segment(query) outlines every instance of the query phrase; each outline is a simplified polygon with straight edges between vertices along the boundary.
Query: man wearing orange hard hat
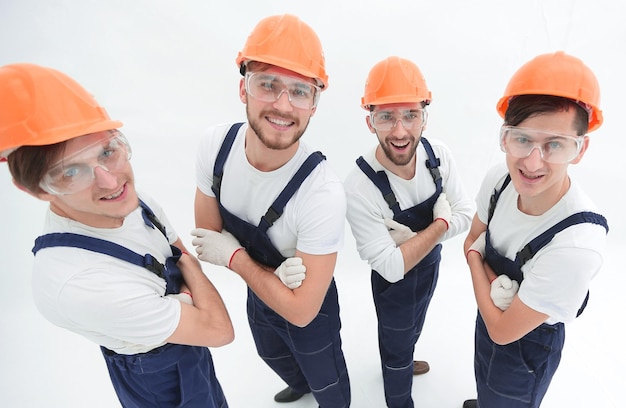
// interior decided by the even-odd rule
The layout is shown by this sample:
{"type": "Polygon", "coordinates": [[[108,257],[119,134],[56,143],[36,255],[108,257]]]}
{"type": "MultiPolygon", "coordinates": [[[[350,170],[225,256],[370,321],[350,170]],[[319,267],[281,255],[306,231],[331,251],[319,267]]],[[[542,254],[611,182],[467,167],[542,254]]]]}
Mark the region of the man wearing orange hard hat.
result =
{"type": "Polygon", "coordinates": [[[297,16],[287,14],[265,17],[254,28],[235,61],[242,75],[239,86],[239,98],[246,107],[247,122],[212,127],[198,149],[195,208],[196,226],[193,243],[201,260],[230,268],[244,280],[248,287],[248,319],[259,356],[288,384],[286,388],[274,396],[276,402],[292,402],[311,392],[321,408],[348,407],[351,400],[349,379],[341,344],[338,293],[333,275],[338,251],[343,245],[345,218],[345,197],[341,181],[328,166],[322,153],[311,148],[301,140],[311,118],[315,114],[321,94],[328,86],[323,50],[317,34],[297,16]]]}
{"type": "Polygon", "coordinates": [[[505,155],[507,165],[496,166],[486,174],[477,197],[477,211],[464,245],[478,308],[475,333],[475,373],[478,398],[464,402],[463,408],[538,408],[559,365],[565,338],[565,323],[571,322],[583,312],[589,298],[590,281],[601,268],[608,227],[605,217],[597,213],[597,207],[568,172],[569,166],[580,163],[589,146],[589,133],[602,125],[599,87],[595,74],[579,59],[560,51],[537,56],[518,69],[511,79],[497,105],[497,110],[504,120],[500,133],[500,146],[505,155]]]}
{"type": "Polygon", "coordinates": [[[359,255],[370,264],[372,293],[378,319],[378,338],[386,405],[395,408],[412,408],[414,404],[411,393],[414,375],[424,374],[430,370],[427,361],[413,361],[414,347],[420,336],[428,308],[438,280],[442,242],[468,229],[473,209],[471,198],[465,192],[450,151],[441,141],[423,137],[427,116],[426,108],[432,100],[431,93],[419,68],[411,61],[393,55],[375,64],[368,75],[360,105],[369,112],[365,119],[369,131],[377,136],[378,143],[368,154],[357,159],[357,164],[344,182],[348,205],[347,218],[356,241],[359,255]]]}
{"type": "Polygon", "coordinates": [[[130,164],[131,150],[128,141],[119,129],[123,123],[110,119],[106,111],[73,79],[57,70],[33,64],[13,64],[0,67],[0,159],[7,161],[15,186],[33,196],[49,203],[43,234],[35,240],[32,291],[37,308],[51,323],[81,335],[100,346],[117,396],[123,407],[178,406],[227,407],[226,400],[216,376],[208,347],[217,347],[230,343],[234,337],[233,328],[226,309],[218,293],[203,273],[199,262],[188,253],[158,204],[148,195],[136,192],[134,175],[130,164]]]}

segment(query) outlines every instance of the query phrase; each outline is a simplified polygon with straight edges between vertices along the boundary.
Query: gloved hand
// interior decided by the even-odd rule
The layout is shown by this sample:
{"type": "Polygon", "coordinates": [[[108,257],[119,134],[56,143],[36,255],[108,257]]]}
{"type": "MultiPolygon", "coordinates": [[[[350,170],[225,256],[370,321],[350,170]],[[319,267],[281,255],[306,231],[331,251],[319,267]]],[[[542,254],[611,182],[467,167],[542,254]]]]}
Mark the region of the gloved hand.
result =
{"type": "Polygon", "coordinates": [[[191,234],[196,237],[192,241],[192,245],[194,245],[199,259],[203,261],[222,266],[229,267],[230,260],[236,251],[242,247],[236,238],[226,230],[219,232],[202,228],[198,228],[191,231],[191,234]]]}
{"type": "Polygon", "coordinates": [[[466,259],[470,251],[474,251],[479,253],[482,259],[483,258],[484,260],[485,255],[486,235],[486,231],[483,231],[476,239],[469,248],[466,254],[466,259]]]}
{"type": "Polygon", "coordinates": [[[492,281],[490,295],[495,305],[503,311],[507,310],[519,289],[518,281],[512,280],[505,274],[499,276],[494,280],[492,281]]]}
{"type": "Polygon", "coordinates": [[[444,220],[447,226],[448,230],[452,214],[451,211],[451,207],[449,202],[445,193],[440,193],[438,198],[434,205],[433,210],[433,220],[440,219],[444,220]]]}
{"type": "Polygon", "coordinates": [[[279,277],[283,284],[292,290],[301,286],[302,282],[305,278],[306,270],[306,266],[302,263],[302,259],[299,257],[293,257],[291,258],[287,258],[274,272],[275,275],[279,277]]]}
{"type": "Polygon", "coordinates": [[[417,234],[409,228],[409,227],[394,220],[390,218],[385,218],[384,223],[390,230],[388,231],[391,237],[396,244],[398,246],[402,244],[417,234]]]}

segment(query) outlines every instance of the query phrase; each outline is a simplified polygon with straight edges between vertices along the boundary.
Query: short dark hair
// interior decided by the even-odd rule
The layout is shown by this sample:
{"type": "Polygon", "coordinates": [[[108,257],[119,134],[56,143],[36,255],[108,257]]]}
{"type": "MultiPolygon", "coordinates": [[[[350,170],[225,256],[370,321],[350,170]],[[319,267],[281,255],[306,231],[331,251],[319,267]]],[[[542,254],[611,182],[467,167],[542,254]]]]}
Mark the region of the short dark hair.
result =
{"type": "Polygon", "coordinates": [[[22,146],[10,154],[7,158],[9,170],[15,182],[29,191],[34,194],[39,194],[44,192],[39,185],[45,174],[48,170],[62,154],[65,149],[67,141],[56,143],[56,144],[40,146],[22,146]]]}
{"type": "Polygon", "coordinates": [[[512,126],[517,126],[523,121],[530,117],[537,116],[546,113],[568,111],[575,108],[575,114],[574,125],[578,136],[587,134],[589,123],[589,113],[575,101],[567,98],[549,95],[519,95],[511,98],[504,119],[505,125],[512,126]]]}

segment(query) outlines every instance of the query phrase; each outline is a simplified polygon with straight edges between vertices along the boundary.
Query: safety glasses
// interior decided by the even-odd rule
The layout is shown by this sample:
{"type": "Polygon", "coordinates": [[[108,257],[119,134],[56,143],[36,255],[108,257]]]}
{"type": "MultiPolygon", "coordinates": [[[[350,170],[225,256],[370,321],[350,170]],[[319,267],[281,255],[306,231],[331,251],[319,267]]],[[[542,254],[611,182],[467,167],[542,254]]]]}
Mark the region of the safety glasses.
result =
{"type": "Polygon", "coordinates": [[[390,131],[397,125],[398,121],[401,121],[404,128],[408,130],[417,130],[424,126],[427,118],[427,111],[423,109],[408,109],[398,108],[396,109],[375,111],[370,113],[371,124],[376,130],[383,131],[390,131]]]}
{"type": "Polygon", "coordinates": [[[119,130],[112,130],[110,137],[99,140],[68,156],[64,156],[62,160],[50,167],[41,180],[40,187],[49,194],[58,195],[70,195],[84,190],[92,185],[95,179],[95,168],[99,167],[108,172],[117,171],[123,169],[130,159],[132,154],[130,146],[124,135],[119,130]]]}
{"type": "Polygon", "coordinates": [[[312,109],[317,105],[321,89],[315,85],[298,78],[288,76],[262,72],[247,72],[245,76],[245,89],[248,94],[258,100],[268,102],[274,102],[280,99],[283,93],[286,93],[291,104],[294,108],[305,109],[312,109]]]}
{"type": "Polygon", "coordinates": [[[543,160],[549,163],[557,164],[561,164],[569,162],[575,158],[579,153],[582,147],[584,136],[576,136],[566,135],[535,129],[511,126],[502,126],[500,134],[500,146],[503,151],[517,158],[525,158],[529,156],[534,149],[538,149],[543,160]]]}

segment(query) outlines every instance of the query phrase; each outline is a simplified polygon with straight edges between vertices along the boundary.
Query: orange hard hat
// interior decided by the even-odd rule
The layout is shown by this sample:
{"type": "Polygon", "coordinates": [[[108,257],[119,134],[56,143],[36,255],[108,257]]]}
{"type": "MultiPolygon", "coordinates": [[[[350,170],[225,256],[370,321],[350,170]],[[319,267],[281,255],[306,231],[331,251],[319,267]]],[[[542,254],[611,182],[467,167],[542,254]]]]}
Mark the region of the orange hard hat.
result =
{"type": "Polygon", "coordinates": [[[377,63],[370,71],[365,84],[364,95],[361,99],[361,106],[365,109],[369,110],[371,105],[378,105],[394,103],[419,102],[430,103],[432,99],[431,94],[427,87],[425,79],[419,68],[412,61],[395,56],[391,56],[377,63]]]}
{"type": "Polygon", "coordinates": [[[33,64],[19,63],[0,67],[0,161],[4,161],[11,152],[22,146],[36,146],[53,144],[91,133],[122,127],[122,122],[111,120],[107,113],[83,87],[66,75],[54,69],[33,64]]]}
{"type": "Polygon", "coordinates": [[[598,82],[593,72],[579,59],[560,51],[553,53],[540,55],[531,60],[518,69],[509,82],[503,96],[497,103],[497,112],[504,118],[511,97],[522,95],[547,95],[563,97],[573,100],[588,110],[589,114],[589,132],[598,128],[603,122],[602,112],[599,107],[600,103],[600,90],[598,82]]]}
{"type": "Polygon", "coordinates": [[[240,69],[249,61],[257,61],[281,67],[295,72],[307,77],[315,79],[323,91],[328,87],[328,76],[325,70],[325,59],[320,40],[312,28],[294,15],[284,14],[264,18],[256,26],[248,37],[243,49],[237,54],[236,63],[240,69]]]}

